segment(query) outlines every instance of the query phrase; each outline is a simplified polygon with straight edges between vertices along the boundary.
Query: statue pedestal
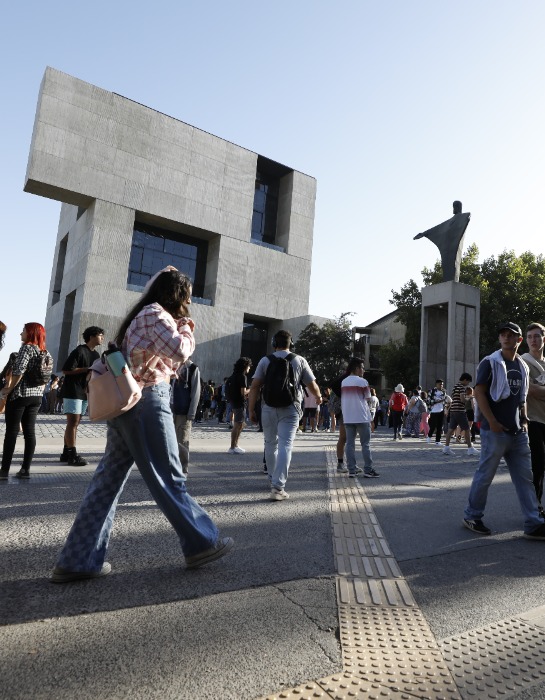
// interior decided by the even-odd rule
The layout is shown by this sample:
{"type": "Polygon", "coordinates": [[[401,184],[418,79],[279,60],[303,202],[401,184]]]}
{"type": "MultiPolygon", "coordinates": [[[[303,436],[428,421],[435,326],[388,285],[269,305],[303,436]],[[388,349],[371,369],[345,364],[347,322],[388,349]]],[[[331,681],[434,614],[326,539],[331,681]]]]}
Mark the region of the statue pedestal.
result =
{"type": "Polygon", "coordinates": [[[449,394],[463,372],[469,372],[475,382],[477,365],[479,361],[480,299],[480,290],[470,285],[451,281],[425,287],[421,290],[422,294],[422,304],[419,382],[426,391],[432,388],[437,378],[445,380],[445,389],[449,394]]]}

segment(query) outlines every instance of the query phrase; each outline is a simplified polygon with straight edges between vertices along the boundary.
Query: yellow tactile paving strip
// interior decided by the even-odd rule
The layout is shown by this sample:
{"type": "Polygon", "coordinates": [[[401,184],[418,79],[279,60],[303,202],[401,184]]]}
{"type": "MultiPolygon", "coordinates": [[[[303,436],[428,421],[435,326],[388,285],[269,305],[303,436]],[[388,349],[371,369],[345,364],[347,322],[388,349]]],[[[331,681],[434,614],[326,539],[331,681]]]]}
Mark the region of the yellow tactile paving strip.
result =
{"type": "Polygon", "coordinates": [[[343,669],[337,674],[268,696],[265,700],[325,698],[372,698],[452,700],[461,698],[440,649],[414,599],[383,534],[372,507],[357,479],[350,479],[345,475],[337,473],[334,448],[328,447],[326,451],[334,551],[337,573],[337,594],[343,669]]]}
{"type": "Polygon", "coordinates": [[[437,642],[417,605],[390,549],[371,506],[358,480],[337,473],[334,447],[326,448],[334,549],[337,571],[336,582],[343,669],[337,674],[268,696],[262,700],[333,698],[337,700],[353,698],[405,700],[424,699],[435,700],[512,698],[522,690],[545,682],[545,606],[527,612],[516,618],[511,618],[437,642]]]}

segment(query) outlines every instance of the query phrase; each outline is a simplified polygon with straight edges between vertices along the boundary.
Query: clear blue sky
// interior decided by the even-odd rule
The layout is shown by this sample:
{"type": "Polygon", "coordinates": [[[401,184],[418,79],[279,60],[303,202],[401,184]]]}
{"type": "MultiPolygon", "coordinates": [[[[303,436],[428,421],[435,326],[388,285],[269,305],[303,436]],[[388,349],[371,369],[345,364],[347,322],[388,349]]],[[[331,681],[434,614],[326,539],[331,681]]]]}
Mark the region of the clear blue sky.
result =
{"type": "Polygon", "coordinates": [[[60,204],[22,192],[40,80],[47,65],[132,99],[318,178],[310,305],[310,313],[327,316],[355,310],[354,321],[363,325],[393,310],[390,293],[412,277],[421,282],[420,271],[438,258],[435,246],[427,240],[412,241],[413,235],[451,217],[451,202],[458,198],[472,215],[464,244],[477,243],[482,258],[509,249],[545,254],[543,215],[545,98],[543,90],[545,5],[542,0],[372,1],[279,0],[265,4],[241,0],[140,4],[126,1],[85,3],[32,1],[10,5],[4,16],[0,50],[2,107],[0,111],[2,220],[2,299],[0,318],[9,325],[7,345],[0,358],[18,347],[20,327],[27,321],[44,321],[60,204]]]}

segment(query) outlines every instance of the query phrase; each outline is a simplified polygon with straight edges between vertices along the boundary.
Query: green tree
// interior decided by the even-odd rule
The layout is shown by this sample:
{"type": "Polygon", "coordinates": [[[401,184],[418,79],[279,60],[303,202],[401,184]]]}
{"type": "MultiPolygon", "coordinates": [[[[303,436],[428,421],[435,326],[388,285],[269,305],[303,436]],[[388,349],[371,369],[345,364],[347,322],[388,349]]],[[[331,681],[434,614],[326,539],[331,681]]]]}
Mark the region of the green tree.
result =
{"type": "Polygon", "coordinates": [[[332,320],[328,320],[321,327],[314,323],[309,324],[301,333],[295,345],[295,351],[307,359],[319,385],[324,386],[341,373],[345,364],[351,356],[351,335],[352,325],[350,319],[354,312],[346,312],[332,320]]]}
{"type": "Polygon", "coordinates": [[[419,377],[419,347],[405,342],[395,342],[391,341],[380,348],[380,363],[389,384],[392,388],[400,382],[407,390],[417,386],[419,377]]]}

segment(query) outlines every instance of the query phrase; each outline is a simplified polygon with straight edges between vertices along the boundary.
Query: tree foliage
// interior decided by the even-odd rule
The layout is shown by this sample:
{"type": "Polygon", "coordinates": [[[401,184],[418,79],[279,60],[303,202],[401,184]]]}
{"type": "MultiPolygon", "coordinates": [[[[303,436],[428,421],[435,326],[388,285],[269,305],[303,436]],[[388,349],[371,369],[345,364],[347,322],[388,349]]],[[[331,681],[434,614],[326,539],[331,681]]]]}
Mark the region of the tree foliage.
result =
{"type": "Polygon", "coordinates": [[[352,312],[346,312],[332,320],[328,320],[321,327],[314,323],[309,324],[301,333],[295,345],[295,351],[306,358],[319,384],[325,386],[333,379],[340,374],[351,355],[351,333],[352,325],[350,319],[352,312]]]}
{"type": "MultiPolygon", "coordinates": [[[[479,263],[479,250],[474,243],[463,254],[460,271],[460,282],[479,288],[481,293],[480,328],[480,357],[497,350],[497,325],[509,319],[519,324],[524,331],[526,326],[533,321],[545,323],[545,258],[541,255],[535,255],[529,251],[517,256],[514,251],[504,251],[496,257],[492,256],[479,263]]],[[[393,289],[391,303],[397,307],[399,320],[407,327],[404,343],[384,345],[380,352],[381,364],[391,384],[398,381],[395,377],[405,377],[404,383],[412,387],[412,377],[418,377],[420,335],[421,295],[415,281],[411,279],[397,292],[393,289]]],[[[442,282],[441,264],[438,259],[432,269],[425,268],[421,271],[425,286],[442,282]]]]}
{"type": "Polygon", "coordinates": [[[419,346],[413,345],[406,342],[395,342],[391,341],[380,348],[381,367],[387,379],[389,385],[393,387],[399,383],[403,384],[406,390],[413,388],[418,385],[419,373],[419,346]]]}

